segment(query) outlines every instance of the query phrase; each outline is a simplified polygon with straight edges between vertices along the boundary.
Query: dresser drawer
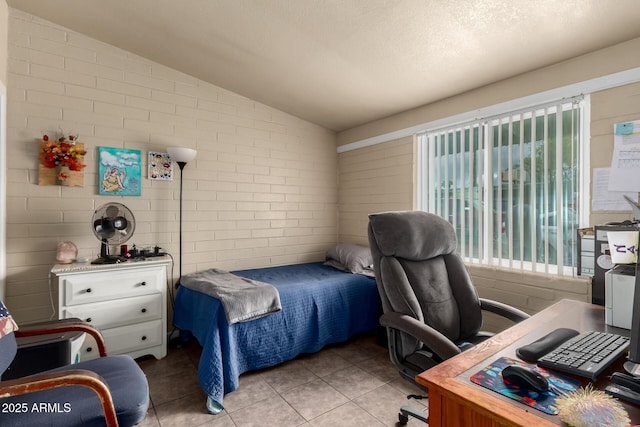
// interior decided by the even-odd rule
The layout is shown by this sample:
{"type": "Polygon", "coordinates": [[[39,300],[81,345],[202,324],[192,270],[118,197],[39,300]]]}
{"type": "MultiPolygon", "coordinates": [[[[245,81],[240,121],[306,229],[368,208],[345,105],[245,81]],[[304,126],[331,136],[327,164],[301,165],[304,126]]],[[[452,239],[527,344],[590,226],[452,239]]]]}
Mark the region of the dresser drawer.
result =
{"type": "Polygon", "coordinates": [[[64,305],[74,305],[147,294],[162,291],[164,285],[164,267],[149,269],[141,269],[134,271],[118,271],[94,273],[89,275],[71,275],[63,277],[60,284],[61,290],[64,294],[64,305]]]}
{"type": "Polygon", "coordinates": [[[97,328],[101,330],[125,325],[133,323],[139,323],[163,318],[162,317],[162,294],[158,292],[157,293],[119,300],[115,300],[67,307],[64,311],[63,318],[72,318],[77,317],[97,328]]]}
{"type": "MultiPolygon", "coordinates": [[[[101,331],[105,341],[108,355],[123,354],[137,350],[155,346],[162,344],[162,339],[163,329],[161,320],[152,321],[115,328],[108,329],[101,331]]],[[[81,351],[81,360],[87,360],[99,357],[98,349],[96,343],[91,337],[87,337],[81,351]]]]}

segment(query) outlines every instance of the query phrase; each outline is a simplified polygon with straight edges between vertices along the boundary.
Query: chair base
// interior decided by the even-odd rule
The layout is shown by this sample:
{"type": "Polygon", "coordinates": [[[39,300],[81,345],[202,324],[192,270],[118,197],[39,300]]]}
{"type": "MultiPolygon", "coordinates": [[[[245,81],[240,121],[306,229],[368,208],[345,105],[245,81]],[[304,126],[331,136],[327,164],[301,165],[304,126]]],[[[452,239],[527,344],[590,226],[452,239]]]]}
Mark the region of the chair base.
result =
{"type": "Polygon", "coordinates": [[[407,406],[401,407],[398,415],[399,423],[403,425],[408,423],[410,417],[415,418],[423,422],[428,423],[428,415],[423,411],[407,406]]]}

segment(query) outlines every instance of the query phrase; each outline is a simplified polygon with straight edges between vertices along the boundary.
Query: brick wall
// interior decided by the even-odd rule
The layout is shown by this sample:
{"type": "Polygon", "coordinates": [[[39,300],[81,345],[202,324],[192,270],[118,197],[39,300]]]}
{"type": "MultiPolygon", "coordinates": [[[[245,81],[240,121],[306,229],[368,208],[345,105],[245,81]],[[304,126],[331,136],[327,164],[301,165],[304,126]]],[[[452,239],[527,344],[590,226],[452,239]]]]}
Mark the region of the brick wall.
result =
{"type": "Polygon", "coordinates": [[[413,208],[413,137],[346,152],[340,154],[338,163],[339,175],[339,220],[340,240],[368,246],[367,234],[368,214],[393,210],[409,210],[413,208]]]}
{"type": "Polygon", "coordinates": [[[151,181],[146,179],[147,151],[166,151],[166,146],[183,146],[198,149],[197,159],[184,168],[184,248],[183,273],[214,267],[231,269],[284,264],[322,259],[326,248],[337,239],[337,158],[334,133],[325,129],[138,56],[10,8],[8,60],[7,279],[6,302],[20,323],[47,319],[51,313],[47,275],[55,260],[56,243],[71,239],[79,248],[80,254],[95,258],[101,245],[91,231],[90,220],[94,210],[106,202],[119,201],[132,209],[137,221],[135,234],[128,244],[143,246],[158,244],[178,258],[179,181],[151,181]],[[58,129],[79,134],[87,150],[84,187],[39,186],[37,172],[38,141],[43,132],[54,134],[58,129]],[[143,153],[142,197],[110,197],[97,195],[97,150],[99,146],[138,149],[143,153]]]}
{"type": "MultiPolygon", "coordinates": [[[[591,113],[591,149],[590,156],[592,168],[610,168],[613,155],[613,131],[615,123],[627,121],[640,120],[640,83],[637,83],[594,93],[591,97],[592,104],[591,113]]],[[[604,211],[592,212],[590,224],[601,224],[612,221],[621,221],[633,218],[629,209],[625,211],[604,211]]]]}

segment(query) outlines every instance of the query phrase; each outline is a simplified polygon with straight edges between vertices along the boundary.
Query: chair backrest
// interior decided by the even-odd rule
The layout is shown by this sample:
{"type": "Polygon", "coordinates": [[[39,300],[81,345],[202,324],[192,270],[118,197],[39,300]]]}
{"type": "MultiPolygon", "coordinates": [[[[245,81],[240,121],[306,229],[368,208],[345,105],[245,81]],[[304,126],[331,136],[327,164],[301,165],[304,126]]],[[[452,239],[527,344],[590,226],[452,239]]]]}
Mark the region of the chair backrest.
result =
{"type": "MultiPolygon", "coordinates": [[[[476,335],[482,326],[482,316],[478,296],[463,261],[457,253],[457,243],[455,231],[451,224],[439,216],[421,211],[397,211],[369,215],[368,232],[376,279],[384,312],[395,312],[412,316],[437,330],[455,343],[476,335]]],[[[401,353],[405,356],[419,349],[422,344],[404,333],[401,353]]]]}
{"type": "Polygon", "coordinates": [[[0,301],[0,377],[11,363],[16,355],[17,349],[16,339],[13,331],[17,330],[17,326],[13,319],[1,300],[0,301]]]}

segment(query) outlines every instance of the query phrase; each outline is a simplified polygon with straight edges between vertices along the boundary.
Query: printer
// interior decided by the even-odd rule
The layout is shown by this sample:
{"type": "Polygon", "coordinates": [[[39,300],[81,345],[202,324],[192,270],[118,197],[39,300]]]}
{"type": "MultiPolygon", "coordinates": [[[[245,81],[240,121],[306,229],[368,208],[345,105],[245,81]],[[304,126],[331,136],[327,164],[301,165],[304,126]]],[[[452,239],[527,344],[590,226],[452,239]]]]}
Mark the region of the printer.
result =
{"type": "Polygon", "coordinates": [[[605,273],[605,323],[611,326],[628,329],[631,329],[634,296],[635,280],[635,264],[629,265],[620,264],[605,273]]]}
{"type": "Polygon", "coordinates": [[[595,227],[596,235],[595,256],[597,257],[594,278],[592,285],[592,303],[601,304],[602,278],[604,272],[604,290],[605,324],[630,330],[633,310],[636,266],[640,251],[640,205],[625,195],[625,199],[630,205],[632,209],[634,220],[621,223],[595,227]]]}

